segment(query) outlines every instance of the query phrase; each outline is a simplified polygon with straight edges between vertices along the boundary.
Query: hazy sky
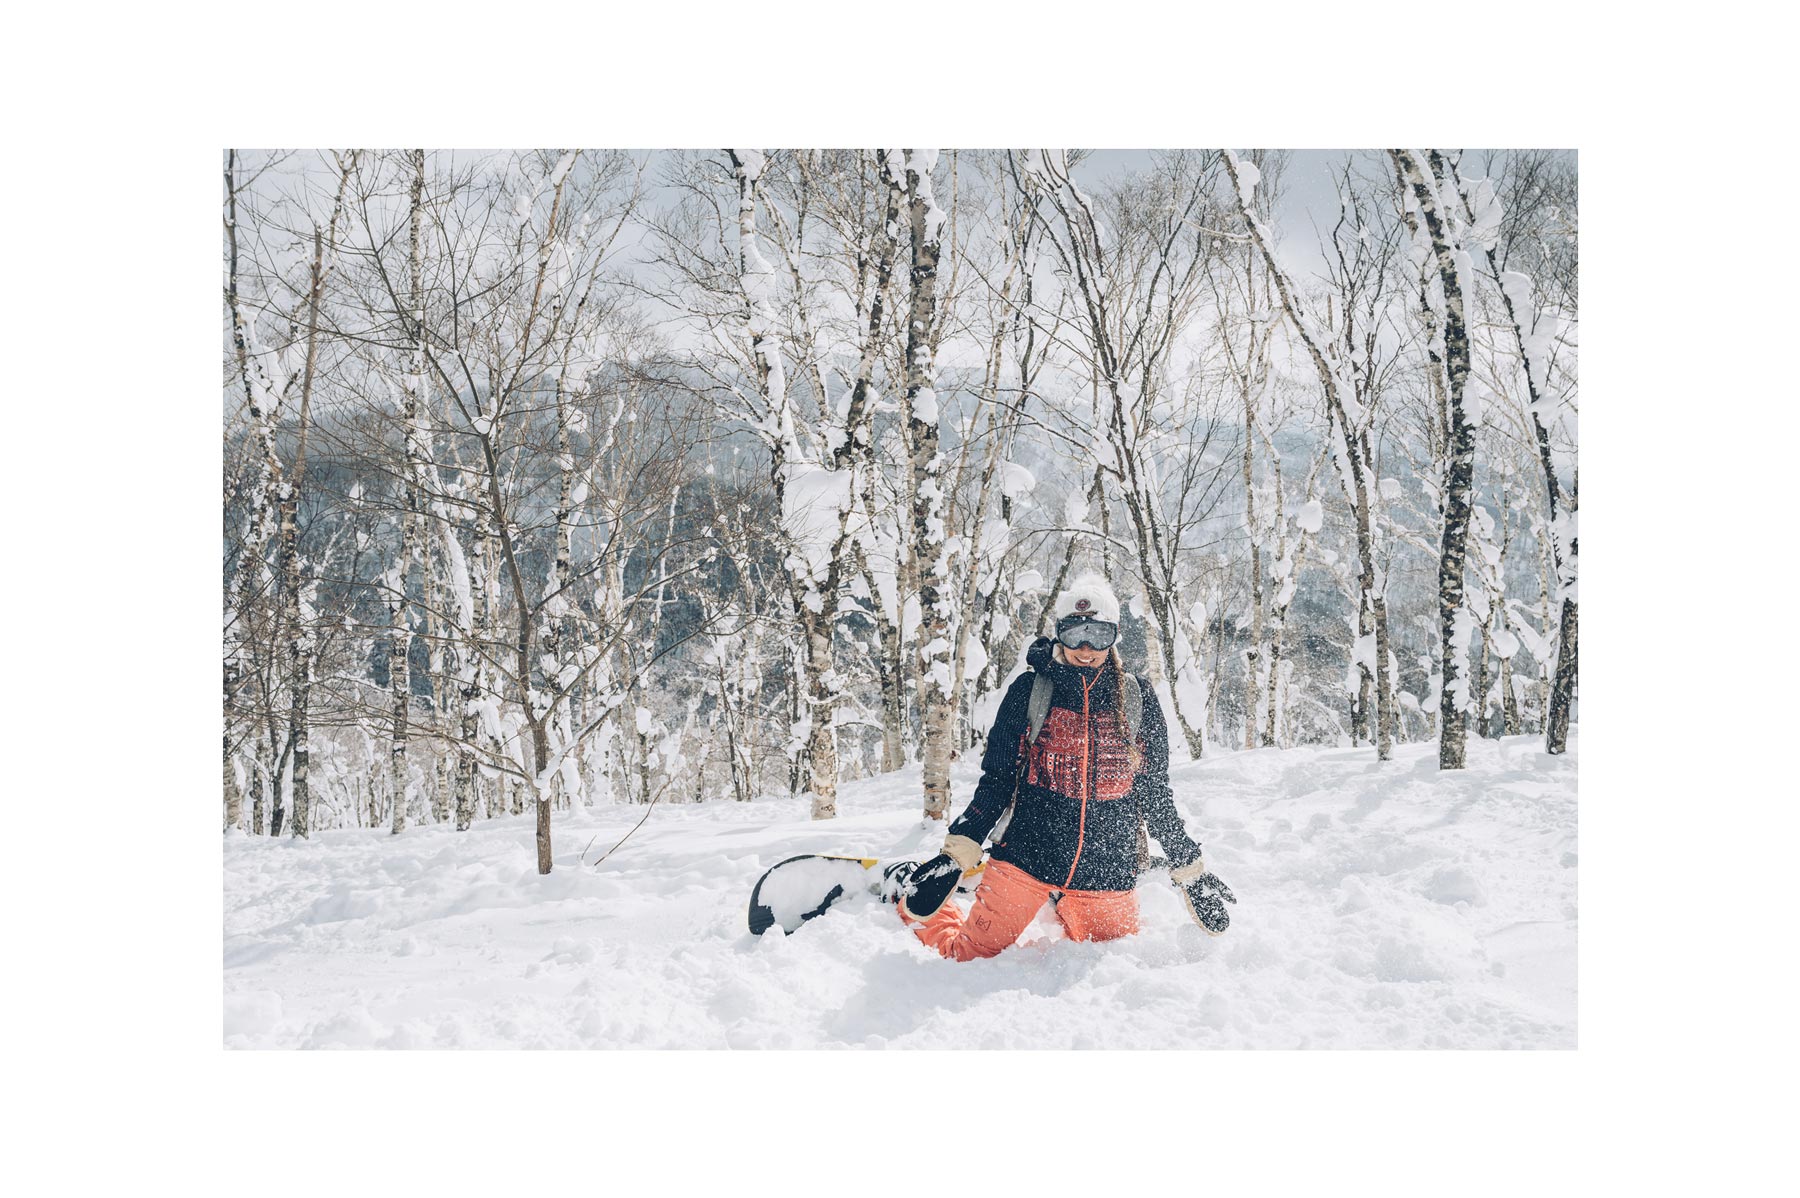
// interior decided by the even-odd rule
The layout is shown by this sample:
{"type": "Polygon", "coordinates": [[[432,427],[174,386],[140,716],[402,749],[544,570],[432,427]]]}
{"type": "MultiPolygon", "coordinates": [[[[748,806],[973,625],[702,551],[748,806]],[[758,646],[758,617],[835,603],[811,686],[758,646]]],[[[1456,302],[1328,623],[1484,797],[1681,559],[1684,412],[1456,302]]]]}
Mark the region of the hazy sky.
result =
{"type": "MultiPolygon", "coordinates": [[[[1272,224],[1280,240],[1280,257],[1292,272],[1311,272],[1323,267],[1324,259],[1320,250],[1320,234],[1327,234],[1338,212],[1333,174],[1350,154],[1367,154],[1363,151],[1339,149],[1293,149],[1281,181],[1282,191],[1272,224]]],[[[1102,179],[1114,174],[1146,169],[1151,162],[1149,149],[1094,149],[1076,173],[1079,178],[1102,179]]],[[[1464,149],[1463,168],[1468,178],[1484,175],[1488,150],[1464,149]]]]}
{"type": "MultiPolygon", "coordinates": [[[[1311,271],[1324,264],[1311,230],[1316,221],[1327,229],[1336,212],[1336,193],[1331,181],[1331,171],[1343,160],[1346,150],[1294,150],[1282,179],[1282,192],[1273,223],[1281,238],[1281,257],[1290,271],[1311,271]]],[[[1093,149],[1075,174],[1100,180],[1113,175],[1149,169],[1151,156],[1150,149],[1093,149]]]]}

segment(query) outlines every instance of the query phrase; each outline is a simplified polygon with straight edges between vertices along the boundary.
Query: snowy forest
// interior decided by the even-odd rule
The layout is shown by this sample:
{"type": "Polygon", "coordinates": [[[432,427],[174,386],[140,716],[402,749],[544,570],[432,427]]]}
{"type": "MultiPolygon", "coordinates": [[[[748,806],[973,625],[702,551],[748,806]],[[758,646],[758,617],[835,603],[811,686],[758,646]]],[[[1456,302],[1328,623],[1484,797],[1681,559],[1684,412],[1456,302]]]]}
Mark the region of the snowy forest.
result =
{"type": "Polygon", "coordinates": [[[1102,571],[1124,600],[1121,653],[1161,697],[1176,762],[1303,745],[1362,749],[1371,763],[1423,743],[1440,771],[1462,770],[1476,741],[1529,735],[1546,756],[1569,746],[1577,698],[1578,172],[1570,151],[542,150],[331,150],[223,153],[223,825],[243,836],[301,838],[331,829],[471,828],[500,817],[525,816],[545,875],[557,822],[586,809],[803,800],[815,821],[838,818],[841,787],[903,771],[926,820],[953,814],[952,763],[974,758],[1052,598],[1076,572],[1102,571]]]}

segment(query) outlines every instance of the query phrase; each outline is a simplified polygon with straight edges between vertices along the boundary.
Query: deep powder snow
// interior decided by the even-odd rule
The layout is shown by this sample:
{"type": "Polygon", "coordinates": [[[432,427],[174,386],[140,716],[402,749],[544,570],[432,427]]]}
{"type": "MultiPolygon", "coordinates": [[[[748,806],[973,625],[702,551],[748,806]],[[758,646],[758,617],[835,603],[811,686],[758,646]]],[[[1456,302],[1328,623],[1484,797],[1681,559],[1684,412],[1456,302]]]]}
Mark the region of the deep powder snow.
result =
{"type": "MultiPolygon", "coordinates": [[[[1385,766],[1367,748],[1232,751],[1172,769],[1178,805],[1239,900],[1227,935],[1211,940],[1191,922],[1163,873],[1141,881],[1141,934],[1106,944],[1068,942],[1047,908],[1015,947],[991,960],[957,964],[935,956],[904,930],[892,909],[862,895],[789,935],[749,936],[746,905],[757,876],[780,859],[808,851],[888,858],[930,856],[943,832],[920,821],[918,769],[841,787],[837,821],[810,822],[804,799],[657,807],[646,825],[597,871],[578,865],[585,845],[609,846],[644,813],[626,805],[557,816],[554,873],[535,873],[530,817],[484,821],[463,835],[435,827],[322,832],[307,843],[230,835],[224,843],[224,1043],[231,1047],[1572,1047],[1576,1044],[1577,752],[1548,758],[1538,736],[1469,741],[1469,770],[1440,774],[1434,744],[1400,745],[1385,766]]],[[[966,756],[952,779],[959,808],[976,780],[966,756]]]]}

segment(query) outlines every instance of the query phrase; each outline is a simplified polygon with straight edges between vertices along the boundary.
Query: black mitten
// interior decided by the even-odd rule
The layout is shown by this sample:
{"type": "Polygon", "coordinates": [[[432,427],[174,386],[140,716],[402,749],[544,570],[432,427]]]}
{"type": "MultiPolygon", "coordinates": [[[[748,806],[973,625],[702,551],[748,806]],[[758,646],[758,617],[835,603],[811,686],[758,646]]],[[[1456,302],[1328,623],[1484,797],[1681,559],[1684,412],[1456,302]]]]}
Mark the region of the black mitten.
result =
{"type": "Polygon", "coordinates": [[[1227,930],[1230,920],[1225,904],[1237,901],[1229,887],[1220,879],[1211,873],[1202,859],[1196,858],[1191,864],[1171,872],[1171,880],[1181,892],[1192,917],[1209,935],[1218,936],[1227,930]]]}
{"type": "Polygon", "coordinates": [[[963,874],[963,867],[951,855],[944,853],[917,865],[904,877],[897,889],[897,897],[902,913],[910,919],[925,921],[937,913],[954,891],[963,874]]]}

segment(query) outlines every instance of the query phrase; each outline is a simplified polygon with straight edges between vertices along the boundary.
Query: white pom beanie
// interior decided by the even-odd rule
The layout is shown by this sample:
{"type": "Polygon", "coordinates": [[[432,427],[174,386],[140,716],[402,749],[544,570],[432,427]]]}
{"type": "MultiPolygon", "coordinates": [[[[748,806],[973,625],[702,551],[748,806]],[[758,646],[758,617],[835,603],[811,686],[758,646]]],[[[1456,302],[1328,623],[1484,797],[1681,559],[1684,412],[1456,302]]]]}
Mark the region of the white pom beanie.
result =
{"type": "Polygon", "coordinates": [[[1054,618],[1059,619],[1071,615],[1088,615],[1097,620],[1117,624],[1120,617],[1119,601],[1107,580],[1099,574],[1090,572],[1077,577],[1069,588],[1058,595],[1053,610],[1054,618]]]}

